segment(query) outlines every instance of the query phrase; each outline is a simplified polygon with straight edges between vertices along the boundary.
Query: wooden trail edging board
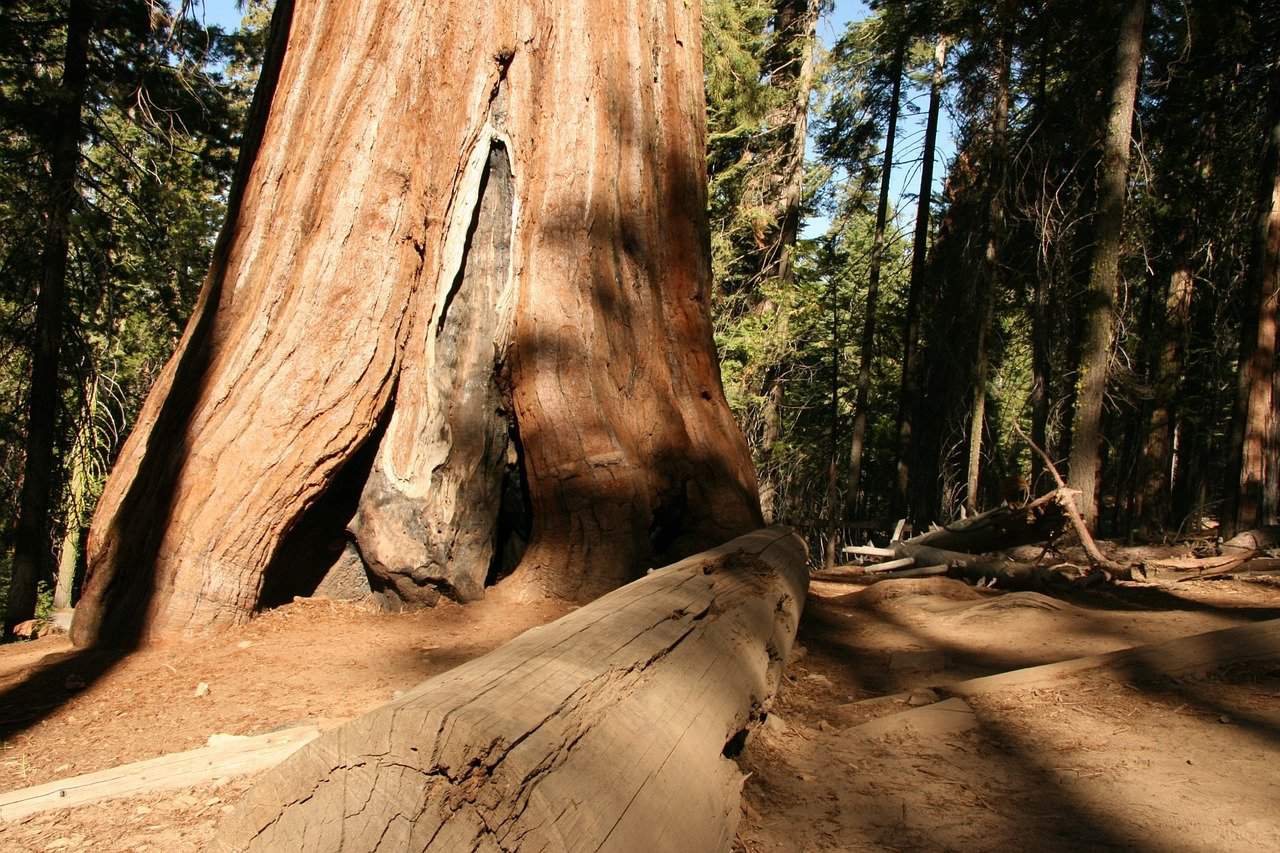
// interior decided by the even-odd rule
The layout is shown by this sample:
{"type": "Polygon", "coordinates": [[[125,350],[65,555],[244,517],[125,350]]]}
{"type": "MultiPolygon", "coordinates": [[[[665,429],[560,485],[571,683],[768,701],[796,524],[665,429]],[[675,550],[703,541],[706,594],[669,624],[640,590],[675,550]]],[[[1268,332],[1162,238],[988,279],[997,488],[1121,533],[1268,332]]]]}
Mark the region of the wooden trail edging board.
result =
{"type": "Polygon", "coordinates": [[[650,574],[548,625],[532,629],[496,651],[427,681],[400,699],[326,733],[263,776],[219,829],[218,850],[643,851],[727,851],[735,835],[743,775],[733,758],[770,705],[793,641],[808,585],[803,541],[787,528],[775,527],[755,532],[650,574]]]}
{"type": "Polygon", "coordinates": [[[218,779],[256,772],[276,765],[286,757],[318,736],[321,730],[315,726],[303,726],[261,735],[247,737],[215,736],[210,746],[159,757],[0,794],[0,819],[7,820],[22,818],[41,811],[85,805],[102,800],[132,796],[138,793],[185,788],[218,779]]]}

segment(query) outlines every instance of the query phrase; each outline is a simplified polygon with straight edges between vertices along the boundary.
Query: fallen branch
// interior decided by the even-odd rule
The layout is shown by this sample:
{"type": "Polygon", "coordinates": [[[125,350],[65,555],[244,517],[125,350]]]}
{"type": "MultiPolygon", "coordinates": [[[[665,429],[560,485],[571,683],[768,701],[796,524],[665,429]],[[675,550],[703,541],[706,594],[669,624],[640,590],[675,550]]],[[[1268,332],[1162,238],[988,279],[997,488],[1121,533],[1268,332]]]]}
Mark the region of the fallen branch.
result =
{"type": "Polygon", "coordinates": [[[907,544],[928,546],[973,554],[982,553],[1028,544],[1051,541],[1059,535],[1066,522],[1065,506],[1055,491],[1022,506],[1003,506],[892,544],[896,554],[898,547],[907,544]]]}
{"type": "Polygon", "coordinates": [[[1205,557],[1191,557],[1146,561],[1146,567],[1157,570],[1193,574],[1178,579],[1182,581],[1226,575],[1234,572],[1250,560],[1263,556],[1264,552],[1280,545],[1280,526],[1268,526],[1240,533],[1218,546],[1219,554],[1205,557]]]}
{"type": "Polygon", "coordinates": [[[1014,428],[1017,433],[1043,460],[1058,486],[1057,493],[1075,531],[1091,562],[1095,567],[1108,573],[1111,578],[1132,580],[1132,570],[1106,557],[1097,546],[1080,512],[1075,498],[1079,491],[1070,488],[1047,453],[1028,437],[1015,420],[1014,428]]]}

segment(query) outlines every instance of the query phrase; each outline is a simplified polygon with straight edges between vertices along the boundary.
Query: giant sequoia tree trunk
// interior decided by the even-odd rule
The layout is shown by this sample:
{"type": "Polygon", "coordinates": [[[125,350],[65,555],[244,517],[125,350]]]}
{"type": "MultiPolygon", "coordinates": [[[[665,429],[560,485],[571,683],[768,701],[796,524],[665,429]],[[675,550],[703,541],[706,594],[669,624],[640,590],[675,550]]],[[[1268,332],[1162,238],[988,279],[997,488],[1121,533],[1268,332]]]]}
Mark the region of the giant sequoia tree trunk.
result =
{"type": "Polygon", "coordinates": [[[364,559],[375,589],[412,601],[479,596],[487,579],[520,561],[513,582],[528,592],[587,597],[619,584],[643,569],[748,530],[760,522],[754,477],[743,441],[723,397],[708,316],[709,245],[705,219],[701,39],[698,4],[436,2],[408,5],[381,0],[279,1],[229,214],[202,297],[178,351],[154,388],[105,490],[89,536],[87,582],[72,634],[76,642],[132,642],[138,635],[237,623],[264,604],[307,590],[319,580],[315,543],[348,536],[364,559]]]}
{"type": "Polygon", "coordinates": [[[1108,123],[1105,136],[1096,225],[1096,242],[1084,317],[1085,332],[1080,355],[1069,464],[1070,482],[1081,491],[1081,511],[1091,527],[1097,520],[1102,416],[1114,322],[1114,298],[1119,275],[1119,265],[1134,111],[1142,53],[1144,22],[1148,0],[1127,0],[1121,23],[1108,123]]]}

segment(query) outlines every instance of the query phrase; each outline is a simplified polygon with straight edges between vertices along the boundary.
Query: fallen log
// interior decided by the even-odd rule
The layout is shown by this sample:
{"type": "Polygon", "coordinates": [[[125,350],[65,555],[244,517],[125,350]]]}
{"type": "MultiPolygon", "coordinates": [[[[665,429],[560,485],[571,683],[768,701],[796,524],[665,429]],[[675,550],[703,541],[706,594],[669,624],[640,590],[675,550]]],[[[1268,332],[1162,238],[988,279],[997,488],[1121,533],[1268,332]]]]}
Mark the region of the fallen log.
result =
{"type": "Polygon", "coordinates": [[[945,575],[950,571],[947,565],[935,565],[921,566],[883,573],[875,576],[876,581],[882,580],[925,577],[945,575]]]}
{"type": "Polygon", "coordinates": [[[1163,572],[1182,573],[1188,575],[1178,580],[1193,580],[1197,578],[1217,576],[1232,573],[1254,558],[1261,556],[1267,551],[1280,546],[1280,526],[1268,526],[1243,532],[1223,542],[1218,546],[1219,554],[1202,557],[1190,557],[1148,561],[1144,564],[1148,570],[1153,569],[1163,572]]]}
{"type": "Polygon", "coordinates": [[[946,567],[948,576],[970,581],[995,580],[1003,589],[1020,590],[1037,590],[1049,587],[1074,585],[1079,581],[1076,572],[1065,570],[1060,566],[1050,566],[1009,560],[994,554],[971,554],[915,544],[910,541],[896,544],[895,549],[904,558],[912,558],[919,565],[939,564],[946,567]]]}
{"type": "Polygon", "coordinates": [[[999,507],[964,520],[949,524],[892,545],[896,554],[901,545],[917,545],[973,554],[982,553],[1028,544],[1051,541],[1061,533],[1067,522],[1067,516],[1060,491],[1055,491],[1024,505],[999,507]]]}
{"type": "Polygon", "coordinates": [[[504,647],[428,681],[396,701],[323,735],[262,778],[220,828],[218,843],[221,850],[332,850],[637,851],[729,850],[738,820],[742,773],[733,759],[768,708],[792,644],[807,587],[804,544],[790,529],[774,527],[750,534],[640,579],[546,626],[529,631],[504,647]]]}
{"type": "Polygon", "coordinates": [[[968,553],[924,546],[910,542],[896,543],[895,549],[903,558],[914,558],[916,565],[945,565],[948,577],[972,581],[995,580],[1001,589],[1045,589],[1053,587],[1078,587],[1096,582],[1101,576],[1073,564],[1042,565],[1037,562],[1022,562],[987,553],[968,553]]]}
{"type": "Polygon", "coordinates": [[[905,557],[867,566],[863,568],[863,572],[872,574],[877,573],[890,572],[910,567],[915,565],[916,561],[912,556],[905,557]]]}
{"type": "Polygon", "coordinates": [[[892,548],[885,548],[873,546],[848,546],[843,549],[844,553],[856,556],[885,557],[892,557],[895,553],[892,548]]]}

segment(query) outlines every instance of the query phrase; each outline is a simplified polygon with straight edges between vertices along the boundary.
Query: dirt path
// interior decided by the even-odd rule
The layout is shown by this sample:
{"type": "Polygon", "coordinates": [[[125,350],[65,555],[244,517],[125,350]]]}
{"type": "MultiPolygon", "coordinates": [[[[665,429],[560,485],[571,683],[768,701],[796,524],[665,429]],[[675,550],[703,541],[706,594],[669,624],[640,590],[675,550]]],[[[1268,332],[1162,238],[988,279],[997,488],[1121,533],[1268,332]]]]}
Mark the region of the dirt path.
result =
{"type": "MultiPolygon", "coordinates": [[[[1280,588],[1239,581],[1137,586],[1065,600],[1029,593],[988,593],[942,578],[875,585],[815,584],[799,633],[803,654],[791,664],[775,711],[740,759],[749,773],[738,851],[1113,849],[1160,850],[1280,850],[1280,666],[1240,668],[1203,678],[1128,685],[1093,674],[1039,689],[973,699],[973,719],[956,731],[928,734],[896,729],[871,737],[856,731],[860,723],[909,709],[901,691],[1280,617],[1280,588]]],[[[0,649],[0,791],[202,745],[212,733],[255,734],[304,722],[336,722],[377,706],[425,678],[492,649],[526,629],[563,615],[566,608],[547,603],[519,608],[493,598],[465,609],[451,604],[415,613],[381,616],[344,603],[300,602],[267,614],[235,634],[144,649],[123,659],[75,655],[60,637],[0,649]]],[[[253,781],[241,778],[198,788],[115,801],[0,824],[0,850],[193,851],[205,849],[218,821],[253,781]]]]}
{"type": "Polygon", "coordinates": [[[747,851],[942,850],[1280,850],[1280,663],[1236,668],[1202,678],[1125,683],[1094,673],[1043,688],[998,694],[969,701],[974,713],[958,730],[922,733],[897,726],[869,737],[857,724],[910,708],[902,698],[864,701],[874,696],[1256,621],[1280,616],[1280,594],[1273,588],[1238,581],[1135,587],[1066,602],[1031,593],[987,594],[943,580],[889,582],[850,595],[846,589],[816,589],[800,633],[808,653],[791,668],[776,714],[745,752],[747,813],[737,849],[747,851]]]}
{"type": "MultiPolygon", "coordinates": [[[[545,601],[516,607],[493,596],[466,608],[445,602],[432,609],[400,614],[372,614],[358,605],[318,600],[298,602],[267,613],[239,631],[206,639],[151,646],[120,660],[100,655],[77,655],[63,636],[0,648],[0,790],[9,790],[204,745],[212,733],[257,734],[306,722],[333,724],[382,704],[426,678],[492,650],[530,627],[548,622],[567,612],[566,606],[545,601]],[[208,685],[207,695],[195,696],[201,682],[208,685]]],[[[204,849],[218,819],[250,782],[238,778],[224,785],[122,800],[0,824],[0,850],[193,851],[204,849]]]]}

